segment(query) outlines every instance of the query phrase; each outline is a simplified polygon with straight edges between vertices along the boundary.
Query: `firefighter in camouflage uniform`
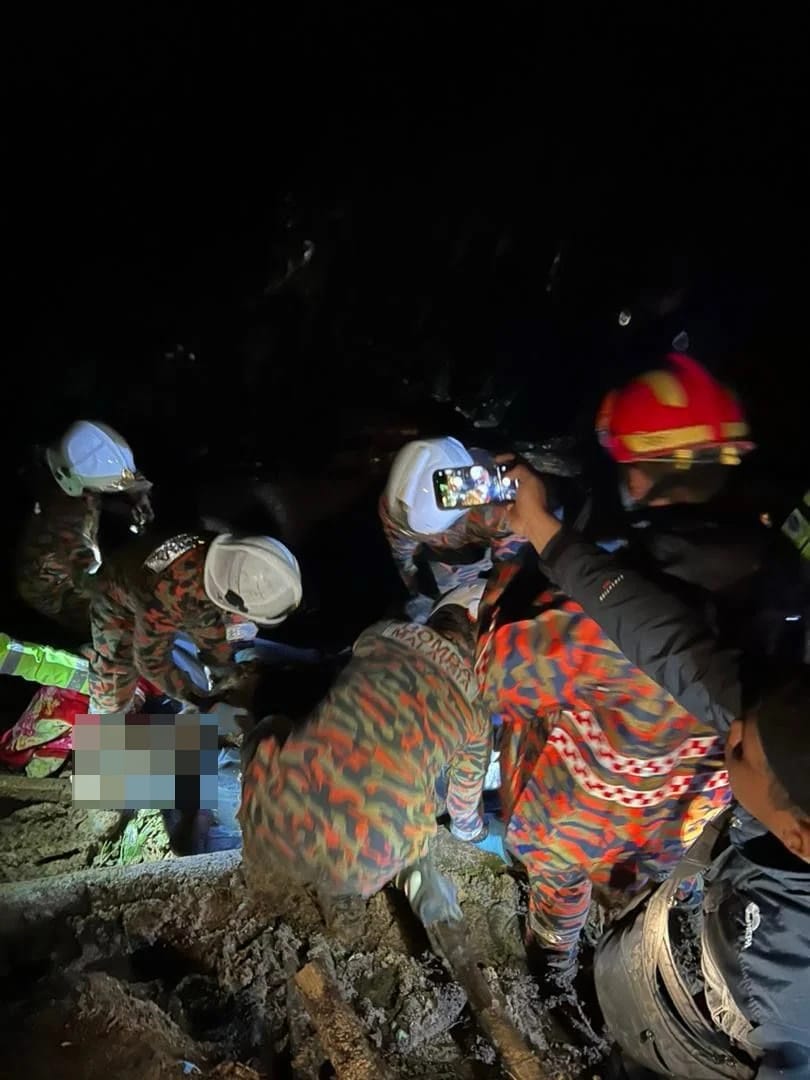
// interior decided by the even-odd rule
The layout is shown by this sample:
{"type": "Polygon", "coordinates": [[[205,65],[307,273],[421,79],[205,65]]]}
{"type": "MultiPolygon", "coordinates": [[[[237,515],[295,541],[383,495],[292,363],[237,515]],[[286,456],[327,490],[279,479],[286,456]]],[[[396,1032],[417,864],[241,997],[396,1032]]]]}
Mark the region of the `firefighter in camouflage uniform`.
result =
{"type": "Polygon", "coordinates": [[[19,595],[29,606],[77,635],[86,636],[89,628],[89,608],[95,574],[102,562],[98,544],[99,523],[103,498],[124,496],[130,503],[133,520],[139,527],[151,519],[148,492],[151,486],[136,470],[131,449],[117,432],[100,422],[78,421],[70,427],[58,445],[46,452],[47,468],[38,479],[34,507],[24,527],[17,555],[16,576],[19,595]]]}
{"type": "Polygon", "coordinates": [[[225,686],[238,686],[245,668],[232,661],[233,653],[256,636],[258,625],[277,625],[300,604],[302,593],[300,572],[296,559],[281,542],[265,537],[242,538],[208,533],[176,535],[156,546],[153,538],[143,538],[108,561],[99,577],[91,611],[93,645],[90,664],[90,711],[95,714],[126,711],[140,676],[146,679],[170,697],[190,705],[214,701],[225,686]],[[188,674],[190,670],[205,673],[203,685],[188,674]]]}
{"type": "Polygon", "coordinates": [[[493,564],[513,557],[526,542],[514,534],[506,508],[502,505],[485,505],[464,509],[446,510],[437,507],[433,487],[434,470],[473,465],[473,458],[464,446],[452,437],[410,442],[400,450],[393,463],[385,491],[379,501],[379,516],[399,574],[412,597],[436,598],[459,586],[472,584],[491,569],[493,564]]]}
{"type": "Polygon", "coordinates": [[[354,646],[353,657],[321,704],[285,737],[275,729],[276,717],[258,726],[245,749],[243,800],[241,810],[245,862],[252,873],[281,872],[317,887],[322,895],[369,897],[395,878],[404,888],[416,912],[425,924],[460,917],[454,886],[431,866],[429,843],[436,832],[439,803],[435,784],[447,768],[447,807],[454,835],[488,849],[489,829],[482,815],[482,788],[490,757],[491,731],[488,715],[481,708],[472,665],[473,630],[467,611],[453,602],[452,593],[425,625],[392,621],[378,623],[361,634],[354,646]]]}
{"type": "MultiPolygon", "coordinates": [[[[522,466],[514,521],[548,563],[504,566],[490,580],[481,606],[477,666],[486,708],[501,726],[502,796],[507,848],[525,867],[530,880],[529,932],[542,951],[550,979],[567,986],[575,971],[577,945],[587,917],[594,885],[604,900],[620,902],[651,880],[666,875],[708,820],[730,799],[722,739],[710,724],[690,716],[670,695],[633,665],[578,606],[554,587],[551,557],[532,533],[532,498],[540,500],[532,472],[522,466]]],[[[683,486],[690,461],[734,463],[751,444],[743,441],[747,430],[735,400],[689,358],[675,357],[672,371],[647,373],[610,398],[600,415],[603,439],[621,463],[655,464],[647,488],[662,490],[668,472],[677,471],[683,486]]],[[[629,477],[637,491],[642,477],[629,477]]]]}

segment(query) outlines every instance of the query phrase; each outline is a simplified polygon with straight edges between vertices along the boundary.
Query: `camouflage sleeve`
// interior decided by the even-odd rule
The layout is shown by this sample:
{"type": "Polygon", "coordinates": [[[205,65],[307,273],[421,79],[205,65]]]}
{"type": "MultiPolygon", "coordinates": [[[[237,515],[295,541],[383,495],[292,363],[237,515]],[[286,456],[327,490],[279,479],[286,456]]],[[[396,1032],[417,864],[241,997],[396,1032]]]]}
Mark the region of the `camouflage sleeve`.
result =
{"type": "Polygon", "coordinates": [[[396,524],[390,514],[384,494],[380,499],[378,507],[383,531],[390,548],[397,570],[407,589],[414,594],[418,593],[417,576],[417,570],[415,559],[422,545],[419,540],[409,535],[396,524]]]}
{"type": "Polygon", "coordinates": [[[227,678],[229,688],[242,677],[247,677],[249,672],[246,666],[237,664],[231,660],[232,649],[229,643],[227,655],[219,645],[213,648],[207,647],[201,634],[193,633],[194,638],[200,642],[200,661],[211,669],[214,682],[209,694],[193,684],[189,677],[175,662],[173,655],[175,634],[163,634],[150,640],[149,646],[141,651],[140,670],[144,677],[158,686],[170,697],[176,700],[201,704],[210,699],[212,705],[222,688],[222,681],[227,678]]]}
{"type": "MultiPolygon", "coordinates": [[[[517,691],[506,688],[518,685],[531,685],[531,704],[539,715],[562,708],[591,710],[593,702],[578,694],[577,690],[590,687],[606,679],[604,650],[599,647],[602,636],[598,628],[577,606],[555,591],[548,589],[534,600],[535,617],[528,621],[508,623],[495,629],[492,620],[493,606],[484,611],[482,625],[484,629],[477,643],[477,664],[484,675],[484,688],[487,695],[492,695],[493,712],[501,711],[493,702],[511,698],[517,691]]],[[[495,576],[495,583],[512,569],[502,563],[501,574],[495,576]]],[[[497,591],[490,604],[499,602],[497,591]]],[[[507,576],[506,587],[512,578],[507,576]]]]}
{"type": "Polygon", "coordinates": [[[121,602],[113,590],[99,590],[94,599],[91,610],[92,649],[90,653],[90,696],[89,713],[100,714],[127,711],[132,701],[138,681],[134,652],[134,616],[121,602]]]}
{"type": "Polygon", "coordinates": [[[205,550],[198,548],[174,562],[156,583],[152,608],[145,614],[144,633],[138,637],[144,642],[140,649],[141,670],[144,676],[161,686],[169,695],[185,701],[192,692],[198,698],[201,693],[192,687],[187,677],[173,661],[172,654],[176,633],[181,630],[191,639],[199,652],[201,661],[208,665],[217,679],[228,677],[232,679],[244,670],[233,661],[234,650],[240,643],[243,648],[256,636],[257,626],[243,618],[221,610],[206,596],[202,583],[205,550]]]}
{"type": "Polygon", "coordinates": [[[259,628],[254,624],[222,612],[222,618],[220,627],[206,629],[200,636],[200,659],[209,667],[213,681],[212,696],[214,700],[230,701],[232,692],[238,692],[256,678],[257,668],[256,663],[239,663],[234,659],[235,653],[239,648],[249,647],[259,628]],[[231,632],[235,632],[235,636],[231,638],[231,632]]]}
{"type": "Polygon", "coordinates": [[[190,694],[199,695],[183,671],[174,663],[172,652],[177,632],[181,631],[189,637],[200,652],[202,661],[217,668],[230,664],[234,650],[226,632],[231,619],[208,599],[203,590],[195,551],[173,563],[155,586],[153,602],[142,617],[139,637],[139,666],[144,677],[157,684],[170,696],[179,700],[188,700],[190,694]]]}
{"type": "Polygon", "coordinates": [[[174,632],[170,630],[155,632],[154,622],[149,618],[151,612],[146,612],[138,620],[138,664],[140,672],[147,680],[160,688],[167,696],[180,701],[187,701],[193,689],[192,685],[183,671],[175,665],[172,655],[172,649],[174,642],[174,632]]]}
{"type": "MultiPolygon", "coordinates": [[[[230,617],[224,612],[216,612],[217,619],[201,629],[197,637],[198,647],[206,662],[213,666],[221,667],[230,666],[233,660],[235,645],[229,634],[230,628],[239,625],[239,620],[230,617]]],[[[241,640],[242,647],[249,645],[251,638],[241,640]]]]}
{"type": "Polygon", "coordinates": [[[85,509],[76,532],[75,543],[70,553],[69,568],[70,577],[73,587],[82,595],[89,596],[93,586],[93,577],[101,566],[101,557],[98,541],[98,533],[100,521],[100,509],[98,501],[94,499],[87,499],[85,509]]]}
{"type": "Polygon", "coordinates": [[[527,542],[526,538],[515,534],[512,529],[508,506],[500,503],[481,507],[474,507],[469,511],[464,520],[466,536],[464,541],[483,544],[491,548],[493,562],[502,562],[513,558],[527,542]]]}
{"type": "Polygon", "coordinates": [[[482,707],[475,704],[472,708],[473,721],[468,741],[453,755],[448,767],[447,811],[451,819],[451,828],[454,835],[463,840],[470,840],[478,836],[483,828],[482,795],[484,781],[491,755],[491,726],[488,715],[482,707]]]}

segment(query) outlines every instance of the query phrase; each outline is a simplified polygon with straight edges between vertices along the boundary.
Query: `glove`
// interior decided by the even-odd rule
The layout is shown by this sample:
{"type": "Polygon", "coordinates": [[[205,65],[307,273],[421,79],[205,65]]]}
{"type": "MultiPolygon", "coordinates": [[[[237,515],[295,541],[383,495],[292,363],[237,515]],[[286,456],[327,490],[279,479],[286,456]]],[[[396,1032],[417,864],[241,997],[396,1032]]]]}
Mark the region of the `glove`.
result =
{"type": "Polygon", "coordinates": [[[210,693],[213,687],[210,668],[201,660],[198,648],[190,641],[178,635],[175,639],[172,647],[171,656],[174,665],[185,675],[196,692],[203,695],[210,693]]]}
{"type": "Polygon", "coordinates": [[[432,610],[434,602],[432,598],[422,595],[418,595],[410,599],[405,605],[405,613],[410,621],[423,624],[427,622],[432,610]]]}
{"type": "Polygon", "coordinates": [[[463,914],[458,903],[456,888],[453,883],[434,868],[430,860],[427,856],[400,873],[395,882],[406,894],[414,912],[425,927],[441,922],[449,923],[463,921],[463,914]]]}
{"type": "Polygon", "coordinates": [[[477,839],[471,841],[479,850],[496,856],[506,864],[511,866],[511,861],[505,847],[506,825],[496,818],[488,816],[485,820],[484,830],[477,839]]]}

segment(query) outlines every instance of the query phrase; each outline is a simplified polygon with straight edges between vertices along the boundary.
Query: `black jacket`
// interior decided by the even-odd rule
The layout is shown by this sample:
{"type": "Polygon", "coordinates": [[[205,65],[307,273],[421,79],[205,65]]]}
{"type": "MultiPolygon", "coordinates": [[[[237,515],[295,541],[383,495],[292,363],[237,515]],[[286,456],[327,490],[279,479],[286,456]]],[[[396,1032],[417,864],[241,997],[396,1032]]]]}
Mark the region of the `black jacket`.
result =
{"type": "Polygon", "coordinates": [[[637,510],[627,515],[628,546],[622,560],[671,591],[675,591],[691,606],[700,606],[719,635],[751,652],[801,660],[804,652],[804,618],[808,605],[803,559],[779,530],[767,528],[749,512],[739,512],[710,504],[676,505],[637,510]]]}
{"type": "MultiPolygon", "coordinates": [[[[703,933],[736,1005],[752,1026],[750,1040],[762,1053],[758,1076],[763,1080],[779,1077],[810,1078],[810,866],[796,859],[748,815],[740,812],[732,832],[732,844],[712,865],[708,873],[703,933]]],[[[560,533],[540,557],[546,573],[595,620],[631,661],[666,689],[692,714],[713,724],[723,734],[744,708],[745,692],[739,652],[719,646],[712,630],[694,608],[630,567],[570,534],[560,533]]]]}

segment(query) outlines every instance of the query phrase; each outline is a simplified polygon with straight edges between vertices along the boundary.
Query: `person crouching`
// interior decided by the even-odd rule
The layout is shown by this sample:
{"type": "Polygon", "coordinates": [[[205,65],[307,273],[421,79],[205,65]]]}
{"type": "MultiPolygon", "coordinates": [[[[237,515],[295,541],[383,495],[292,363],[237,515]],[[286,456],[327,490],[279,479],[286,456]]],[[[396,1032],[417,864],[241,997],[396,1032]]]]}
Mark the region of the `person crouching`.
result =
{"type": "Polygon", "coordinates": [[[354,647],[353,656],[322,703],[284,738],[272,717],[258,725],[244,745],[242,823],[245,866],[249,875],[280,872],[317,889],[320,898],[369,897],[396,878],[424,925],[461,918],[454,886],[433,867],[429,843],[436,833],[439,805],[435,782],[447,770],[447,809],[455,837],[482,845],[489,833],[482,814],[482,787],[490,757],[491,729],[488,716],[480,707],[473,665],[473,629],[466,609],[450,602],[435,609],[427,625],[392,621],[379,622],[361,634],[354,647]]]}

